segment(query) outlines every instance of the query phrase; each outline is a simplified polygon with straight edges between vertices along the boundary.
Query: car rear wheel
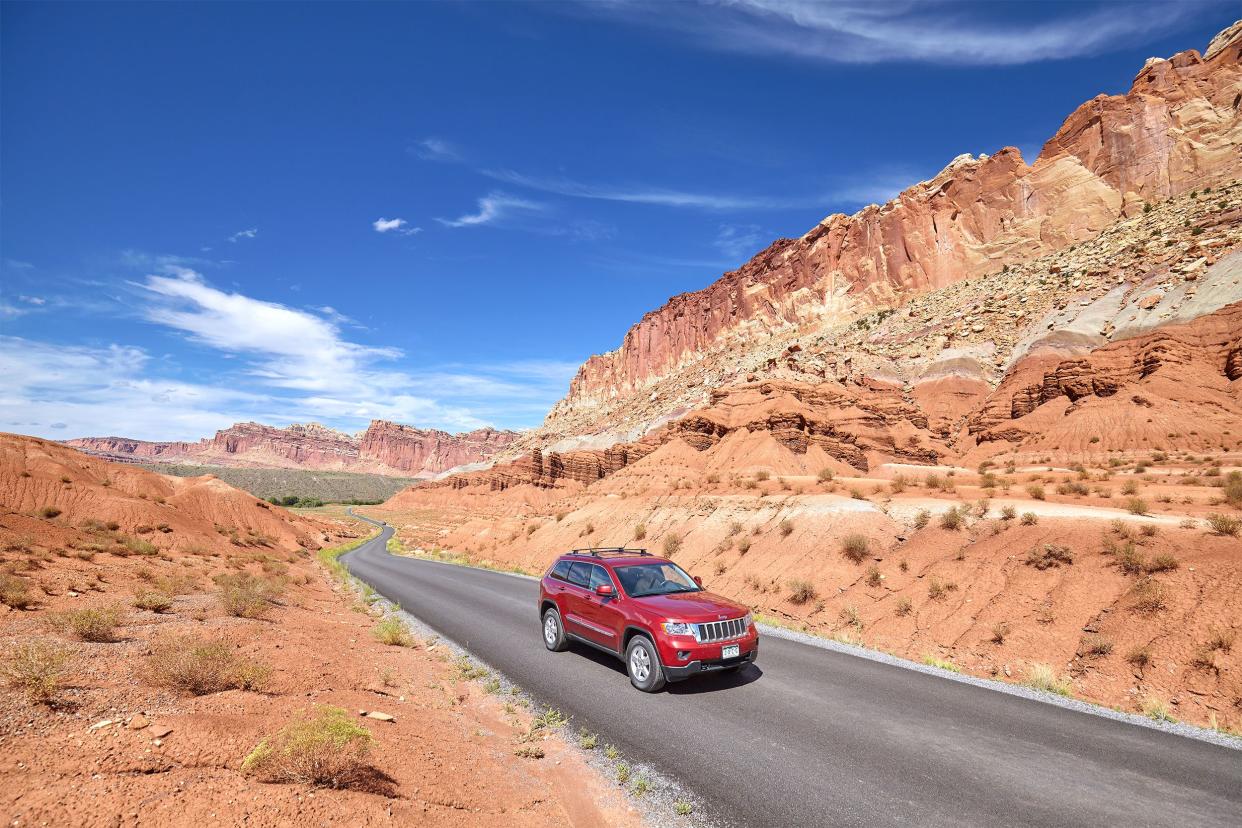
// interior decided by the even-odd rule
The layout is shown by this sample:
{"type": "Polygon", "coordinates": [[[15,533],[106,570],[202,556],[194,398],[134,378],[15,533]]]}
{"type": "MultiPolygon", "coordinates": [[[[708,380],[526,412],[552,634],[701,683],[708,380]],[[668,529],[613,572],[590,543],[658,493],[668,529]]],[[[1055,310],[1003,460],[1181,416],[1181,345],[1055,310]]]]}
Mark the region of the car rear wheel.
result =
{"type": "Polygon", "coordinates": [[[634,687],[644,692],[656,692],[665,685],[665,677],[654,645],[646,636],[636,635],[629,643],[626,653],[627,672],[634,687]]]}
{"type": "Polygon", "coordinates": [[[543,636],[546,648],[551,651],[558,652],[567,650],[567,642],[559,612],[554,608],[548,608],[543,615],[543,636]]]}

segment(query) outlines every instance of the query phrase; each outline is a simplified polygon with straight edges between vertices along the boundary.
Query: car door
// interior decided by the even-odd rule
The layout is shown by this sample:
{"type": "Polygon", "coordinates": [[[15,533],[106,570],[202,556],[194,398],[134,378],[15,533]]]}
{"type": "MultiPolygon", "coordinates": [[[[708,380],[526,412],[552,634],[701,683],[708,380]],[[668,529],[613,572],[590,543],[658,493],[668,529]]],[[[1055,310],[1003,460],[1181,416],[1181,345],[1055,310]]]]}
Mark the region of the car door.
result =
{"type": "Polygon", "coordinates": [[[564,626],[567,632],[578,637],[591,641],[597,640],[591,633],[591,623],[585,612],[592,565],[584,562],[573,561],[569,569],[564,589],[561,595],[564,626]]]}
{"type": "Polygon", "coordinates": [[[616,604],[619,599],[618,586],[613,581],[606,567],[594,563],[590,568],[588,588],[582,607],[582,615],[589,624],[590,640],[614,651],[618,651],[623,629],[622,616],[616,604]],[[600,585],[607,585],[613,588],[613,594],[609,596],[598,596],[594,590],[600,585]]]}

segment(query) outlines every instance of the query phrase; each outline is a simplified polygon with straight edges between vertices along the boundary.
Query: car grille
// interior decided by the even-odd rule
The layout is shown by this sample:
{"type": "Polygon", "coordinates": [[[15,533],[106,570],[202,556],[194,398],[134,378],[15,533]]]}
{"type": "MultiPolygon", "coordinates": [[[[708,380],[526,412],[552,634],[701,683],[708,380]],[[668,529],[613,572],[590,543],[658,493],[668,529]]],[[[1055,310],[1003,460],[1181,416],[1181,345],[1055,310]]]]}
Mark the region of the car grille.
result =
{"type": "Polygon", "coordinates": [[[693,625],[696,640],[700,643],[707,643],[727,640],[740,637],[745,634],[745,618],[737,618],[723,621],[698,624],[693,625]]]}

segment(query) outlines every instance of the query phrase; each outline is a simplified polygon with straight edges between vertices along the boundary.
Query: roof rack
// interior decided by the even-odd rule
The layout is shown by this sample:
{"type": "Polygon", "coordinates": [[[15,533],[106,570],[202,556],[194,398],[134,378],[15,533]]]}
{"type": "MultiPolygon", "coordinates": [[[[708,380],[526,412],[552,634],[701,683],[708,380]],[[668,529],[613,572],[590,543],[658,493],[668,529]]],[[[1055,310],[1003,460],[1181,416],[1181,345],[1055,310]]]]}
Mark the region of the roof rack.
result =
{"type": "Polygon", "coordinates": [[[582,555],[596,557],[604,557],[608,555],[631,555],[652,557],[652,555],[644,548],[608,547],[589,547],[570,550],[572,554],[582,555]]]}

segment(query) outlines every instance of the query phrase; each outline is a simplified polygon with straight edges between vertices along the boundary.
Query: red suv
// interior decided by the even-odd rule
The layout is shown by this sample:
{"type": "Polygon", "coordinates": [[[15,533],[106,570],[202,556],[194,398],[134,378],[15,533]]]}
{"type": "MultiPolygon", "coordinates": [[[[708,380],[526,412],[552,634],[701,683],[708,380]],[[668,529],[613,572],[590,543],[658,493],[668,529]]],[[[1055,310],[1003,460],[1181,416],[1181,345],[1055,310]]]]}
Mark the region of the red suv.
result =
{"type": "Polygon", "coordinates": [[[633,686],[645,692],[657,692],[668,681],[678,681],[706,672],[738,670],[757,659],[758,634],[748,607],[702,589],[700,578],[690,576],[679,565],[639,549],[579,549],[559,557],[542,578],[539,599],[545,645],[551,651],[563,651],[573,639],[623,659],[633,686]]]}

